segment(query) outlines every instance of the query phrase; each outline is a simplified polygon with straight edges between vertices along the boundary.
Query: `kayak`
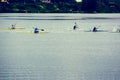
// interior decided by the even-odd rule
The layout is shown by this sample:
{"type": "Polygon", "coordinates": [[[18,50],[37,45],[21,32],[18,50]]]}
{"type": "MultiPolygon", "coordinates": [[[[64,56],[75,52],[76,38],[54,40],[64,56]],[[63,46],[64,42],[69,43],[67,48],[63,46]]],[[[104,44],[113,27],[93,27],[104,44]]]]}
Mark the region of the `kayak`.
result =
{"type": "MultiPolygon", "coordinates": [[[[109,32],[106,30],[96,30],[98,31],[94,31],[97,32],[109,32]]],[[[95,32],[92,30],[86,30],[83,32],[95,32]]]]}
{"type": "Polygon", "coordinates": [[[109,33],[120,33],[119,31],[112,31],[109,33]]]}
{"type": "Polygon", "coordinates": [[[24,30],[26,28],[18,27],[14,29],[8,28],[0,28],[0,30],[24,30]]]}
{"type": "Polygon", "coordinates": [[[32,31],[23,32],[26,34],[45,34],[50,32],[44,31],[39,31],[39,33],[35,33],[32,31]]]}

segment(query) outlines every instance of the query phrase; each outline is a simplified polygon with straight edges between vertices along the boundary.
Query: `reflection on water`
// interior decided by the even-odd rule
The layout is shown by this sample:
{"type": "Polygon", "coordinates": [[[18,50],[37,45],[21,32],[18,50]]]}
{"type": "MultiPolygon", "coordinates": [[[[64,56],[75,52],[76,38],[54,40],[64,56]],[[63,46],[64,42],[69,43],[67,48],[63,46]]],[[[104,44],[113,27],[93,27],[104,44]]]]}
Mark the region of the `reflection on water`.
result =
{"type": "Polygon", "coordinates": [[[64,70],[62,67],[55,67],[57,66],[49,67],[44,66],[46,67],[41,66],[43,67],[39,67],[39,69],[36,69],[36,67],[30,66],[26,66],[22,65],[24,66],[16,66],[18,67],[14,66],[2,66],[5,68],[0,68],[1,69],[3,70],[1,71],[5,73],[0,73],[1,80],[16,80],[14,79],[21,80],[31,80],[33,79],[38,80],[42,79],[40,80],[57,80],[55,79],[60,80],[60,79],[67,80],[76,80],[80,79],[85,80],[97,80],[95,79],[101,80],[119,80],[119,78],[117,79],[117,76],[119,76],[114,74],[118,74],[116,70],[116,72],[104,72],[106,71],[102,72],[95,73],[87,72],[78,72],[80,71],[74,72],[69,70],[69,71],[64,70]],[[9,72],[7,71],[10,70],[9,72]]]}
{"type": "MultiPolygon", "coordinates": [[[[45,34],[28,34],[18,31],[0,31],[0,80],[119,80],[120,68],[120,63],[119,65],[120,57],[119,59],[120,53],[119,55],[120,51],[119,49],[120,45],[120,40],[119,33],[99,32],[98,33],[86,32],[72,31],[67,28],[69,28],[74,24],[74,20],[57,20],[59,21],[53,20],[32,20],[34,21],[28,20],[8,20],[4,19],[0,22],[2,26],[6,26],[15,22],[17,22],[17,26],[23,26],[27,29],[25,31],[31,30],[32,29],[28,29],[35,25],[43,25],[43,28],[49,29],[49,33],[45,34]]],[[[105,20],[97,20],[92,19],[92,21],[90,20],[77,20],[78,25],[82,25],[85,26],[81,28],[86,28],[90,27],[88,25],[92,26],[101,24],[102,26],[103,24],[102,29],[110,29],[112,25],[118,25],[119,19],[118,20],[113,22],[113,24],[111,19],[105,20]],[[94,23],[91,22],[94,21],[94,23]]],[[[2,16],[4,15],[3,13],[2,16]]]]}

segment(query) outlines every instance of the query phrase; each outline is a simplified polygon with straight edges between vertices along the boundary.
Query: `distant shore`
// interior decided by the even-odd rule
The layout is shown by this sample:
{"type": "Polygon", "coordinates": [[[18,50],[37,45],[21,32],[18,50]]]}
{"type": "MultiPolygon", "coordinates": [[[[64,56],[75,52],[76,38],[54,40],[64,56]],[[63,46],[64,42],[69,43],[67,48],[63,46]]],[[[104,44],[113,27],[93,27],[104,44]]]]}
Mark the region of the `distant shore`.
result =
{"type": "Polygon", "coordinates": [[[0,1],[0,13],[120,13],[120,10],[118,6],[117,8],[113,6],[114,7],[111,7],[107,5],[99,5],[97,2],[97,6],[94,7],[93,5],[90,9],[82,9],[82,2],[76,3],[78,2],[69,3],[69,2],[53,3],[39,3],[41,2],[37,3],[25,3],[21,2],[13,3],[1,3],[0,1]]]}

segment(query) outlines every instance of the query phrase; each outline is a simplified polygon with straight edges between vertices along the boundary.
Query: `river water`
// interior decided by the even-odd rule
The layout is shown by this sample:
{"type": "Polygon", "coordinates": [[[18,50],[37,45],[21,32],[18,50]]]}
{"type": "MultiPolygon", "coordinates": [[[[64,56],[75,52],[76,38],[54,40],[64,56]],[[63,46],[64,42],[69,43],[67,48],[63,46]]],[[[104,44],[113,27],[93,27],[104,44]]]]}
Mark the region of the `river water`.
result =
{"type": "Polygon", "coordinates": [[[109,31],[111,31],[113,27],[118,27],[120,24],[119,25],[120,19],[120,14],[18,14],[14,13],[12,14],[0,14],[0,28],[6,28],[11,27],[12,24],[16,24],[16,27],[23,27],[26,29],[24,30],[0,30],[0,80],[119,80],[120,78],[120,57],[119,59],[120,53],[120,33],[112,33],[109,31]],[[73,31],[72,29],[74,25],[75,21],[79,27],[84,30],[89,30],[93,28],[95,26],[102,26],[98,28],[102,30],[107,30],[108,32],[95,32],[73,31]],[[42,34],[26,34],[25,32],[33,30],[34,27],[43,28],[48,32],[50,33],[42,34]]]}

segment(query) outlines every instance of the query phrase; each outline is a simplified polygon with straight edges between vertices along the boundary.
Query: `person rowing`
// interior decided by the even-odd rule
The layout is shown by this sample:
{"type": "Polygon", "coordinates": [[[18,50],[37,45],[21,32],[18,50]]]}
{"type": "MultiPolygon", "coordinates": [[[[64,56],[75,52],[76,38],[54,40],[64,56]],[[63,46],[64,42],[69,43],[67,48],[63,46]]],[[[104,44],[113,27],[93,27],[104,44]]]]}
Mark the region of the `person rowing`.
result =
{"type": "Polygon", "coordinates": [[[34,29],[34,33],[39,33],[39,29],[37,27],[35,28],[34,29]]]}
{"type": "Polygon", "coordinates": [[[76,30],[78,27],[76,23],[76,21],[74,27],[73,25],[73,30],[76,30]]]}
{"type": "Polygon", "coordinates": [[[15,29],[15,26],[16,24],[13,25],[13,23],[11,29],[15,29]]]}
{"type": "Polygon", "coordinates": [[[39,33],[39,31],[46,31],[43,29],[38,29],[37,27],[35,28],[34,29],[34,33],[39,33]]]}
{"type": "Polygon", "coordinates": [[[95,32],[97,32],[97,28],[95,26],[92,31],[95,32]]]}
{"type": "Polygon", "coordinates": [[[98,27],[93,27],[92,32],[97,32],[99,27],[101,26],[98,27]]]}
{"type": "Polygon", "coordinates": [[[115,28],[117,27],[113,27],[112,32],[120,32],[120,27],[115,28]]]}

